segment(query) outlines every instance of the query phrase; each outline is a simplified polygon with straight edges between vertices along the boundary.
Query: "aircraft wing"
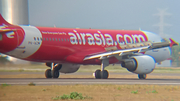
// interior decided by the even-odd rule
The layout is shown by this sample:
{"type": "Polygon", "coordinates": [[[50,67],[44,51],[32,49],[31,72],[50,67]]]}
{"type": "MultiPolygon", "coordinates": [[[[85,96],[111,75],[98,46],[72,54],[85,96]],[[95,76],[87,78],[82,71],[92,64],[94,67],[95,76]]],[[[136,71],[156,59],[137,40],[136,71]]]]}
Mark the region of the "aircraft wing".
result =
{"type": "Polygon", "coordinates": [[[169,43],[169,41],[162,42],[152,43],[147,45],[136,47],[126,49],[116,50],[108,52],[101,53],[93,55],[88,56],[84,58],[84,60],[97,59],[95,58],[103,59],[104,57],[107,58],[117,55],[121,56],[131,54],[143,52],[145,52],[149,50],[161,48],[170,46],[171,48],[173,45],[177,45],[179,44],[172,39],[171,38],[169,43]]]}

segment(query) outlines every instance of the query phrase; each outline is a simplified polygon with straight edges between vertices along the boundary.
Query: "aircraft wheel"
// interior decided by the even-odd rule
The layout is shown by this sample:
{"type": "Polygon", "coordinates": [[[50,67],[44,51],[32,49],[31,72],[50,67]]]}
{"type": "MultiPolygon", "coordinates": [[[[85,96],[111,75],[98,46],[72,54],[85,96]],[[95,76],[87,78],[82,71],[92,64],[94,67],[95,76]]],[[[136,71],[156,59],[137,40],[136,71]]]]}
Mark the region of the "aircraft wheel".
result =
{"type": "Polygon", "coordinates": [[[138,78],[141,79],[146,79],[147,75],[145,74],[138,74],[138,78]]]}
{"type": "Polygon", "coordinates": [[[53,78],[58,78],[59,76],[59,71],[55,69],[51,71],[51,74],[53,78]]]}
{"type": "Polygon", "coordinates": [[[101,70],[101,79],[107,79],[109,75],[108,71],[107,70],[103,70],[102,72],[101,70]]]}
{"type": "Polygon", "coordinates": [[[100,79],[101,77],[101,71],[99,69],[95,71],[95,77],[96,79],[100,79]]]}
{"type": "Polygon", "coordinates": [[[45,77],[48,78],[52,78],[51,71],[51,69],[47,69],[45,72],[45,77]]]}

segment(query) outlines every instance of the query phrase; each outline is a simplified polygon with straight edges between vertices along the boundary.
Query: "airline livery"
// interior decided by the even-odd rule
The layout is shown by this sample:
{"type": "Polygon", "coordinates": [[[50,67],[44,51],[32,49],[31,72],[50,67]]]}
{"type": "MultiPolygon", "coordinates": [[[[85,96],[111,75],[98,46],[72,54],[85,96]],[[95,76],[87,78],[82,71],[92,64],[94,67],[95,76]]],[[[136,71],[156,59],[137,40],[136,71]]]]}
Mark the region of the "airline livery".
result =
{"type": "Polygon", "coordinates": [[[43,62],[50,68],[45,71],[46,78],[58,78],[60,73],[71,73],[75,72],[79,69],[80,65],[101,65],[101,68],[95,71],[95,79],[107,79],[109,75],[108,71],[104,68],[110,64],[114,64],[119,63],[130,72],[138,74],[139,79],[145,79],[147,74],[152,72],[155,68],[155,64],[167,59],[170,55],[170,49],[173,45],[177,45],[177,43],[171,39],[169,40],[165,40],[158,35],[147,31],[123,30],[112,30],[90,29],[62,28],[58,28],[26,26],[13,25],[4,20],[0,14],[0,53],[6,54],[17,58],[30,61],[43,62]]]}

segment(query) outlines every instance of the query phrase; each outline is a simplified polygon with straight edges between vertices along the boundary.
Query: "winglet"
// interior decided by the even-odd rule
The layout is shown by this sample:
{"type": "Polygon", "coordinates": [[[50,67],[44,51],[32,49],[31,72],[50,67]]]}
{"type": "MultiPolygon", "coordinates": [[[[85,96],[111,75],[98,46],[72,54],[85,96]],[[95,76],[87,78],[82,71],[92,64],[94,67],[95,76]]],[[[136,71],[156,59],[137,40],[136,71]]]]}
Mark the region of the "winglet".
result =
{"type": "Polygon", "coordinates": [[[176,43],[172,38],[169,38],[170,42],[170,47],[175,46],[173,45],[178,45],[177,41],[176,43]]]}

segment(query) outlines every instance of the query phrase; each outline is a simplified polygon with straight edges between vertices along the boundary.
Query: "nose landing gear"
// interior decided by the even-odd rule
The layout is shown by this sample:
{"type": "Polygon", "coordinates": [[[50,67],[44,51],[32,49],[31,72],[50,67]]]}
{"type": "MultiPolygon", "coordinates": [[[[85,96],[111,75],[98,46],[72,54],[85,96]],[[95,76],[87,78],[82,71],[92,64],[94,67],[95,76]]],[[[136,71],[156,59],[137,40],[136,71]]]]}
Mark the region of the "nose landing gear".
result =
{"type": "Polygon", "coordinates": [[[62,65],[51,63],[51,69],[47,69],[45,72],[45,77],[48,78],[58,78],[60,74],[59,71],[61,69],[62,65]]]}
{"type": "Polygon", "coordinates": [[[45,77],[48,78],[52,78],[51,71],[51,69],[47,69],[45,72],[45,77]]]}

